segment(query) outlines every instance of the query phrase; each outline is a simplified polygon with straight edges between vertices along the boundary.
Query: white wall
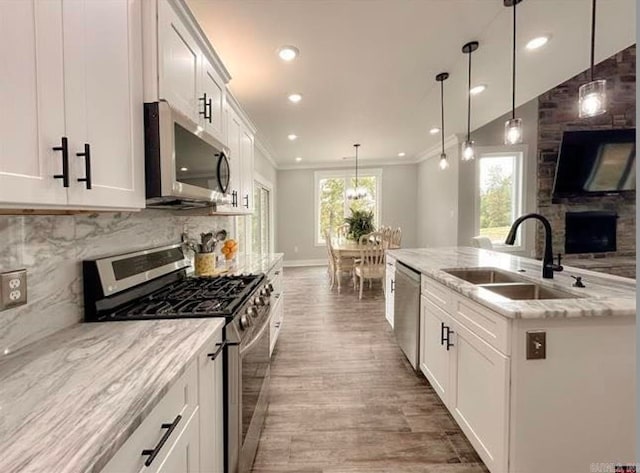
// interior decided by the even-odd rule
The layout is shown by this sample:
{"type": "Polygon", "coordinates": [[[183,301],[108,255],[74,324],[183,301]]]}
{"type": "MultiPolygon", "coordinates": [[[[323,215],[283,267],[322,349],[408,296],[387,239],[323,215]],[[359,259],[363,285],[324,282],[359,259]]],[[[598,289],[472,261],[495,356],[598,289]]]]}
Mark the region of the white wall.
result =
{"type": "MultiPolygon", "coordinates": [[[[297,261],[322,260],[326,259],[326,250],[324,246],[320,247],[315,246],[314,237],[314,190],[314,169],[301,169],[299,170],[279,170],[277,174],[277,226],[276,251],[285,253],[285,261],[297,261]]],[[[417,228],[415,216],[417,189],[417,164],[403,165],[377,166],[382,170],[382,185],[381,220],[383,224],[403,228],[403,247],[415,247],[417,243],[417,228]]]]}
{"type": "Polygon", "coordinates": [[[422,247],[456,246],[458,241],[459,190],[458,192],[459,148],[457,143],[446,150],[450,167],[443,171],[439,166],[439,153],[422,162],[418,166],[417,213],[416,219],[418,224],[417,239],[417,246],[422,247]]]}

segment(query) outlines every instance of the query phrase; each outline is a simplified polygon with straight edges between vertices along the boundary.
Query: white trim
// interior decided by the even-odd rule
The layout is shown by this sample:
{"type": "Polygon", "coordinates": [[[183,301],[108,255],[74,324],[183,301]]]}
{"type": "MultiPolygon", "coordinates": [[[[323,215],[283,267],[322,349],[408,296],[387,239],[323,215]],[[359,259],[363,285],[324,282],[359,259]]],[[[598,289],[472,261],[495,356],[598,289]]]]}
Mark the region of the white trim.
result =
{"type": "MultiPolygon", "coordinates": [[[[320,213],[319,210],[319,180],[329,178],[342,178],[346,179],[355,176],[355,170],[351,167],[348,169],[336,169],[324,171],[314,171],[314,218],[313,237],[314,247],[323,247],[327,245],[319,241],[318,237],[320,213]]],[[[383,172],[382,168],[366,168],[358,172],[360,176],[372,176],[376,178],[376,194],[375,219],[379,225],[382,220],[382,180],[383,172]]],[[[345,200],[344,204],[346,213],[348,206],[345,193],[345,200]]]]}
{"type": "MultiPolygon", "coordinates": [[[[515,204],[519,206],[511,211],[517,216],[521,215],[526,207],[526,191],[525,166],[527,157],[528,145],[503,145],[501,146],[482,146],[476,147],[476,153],[477,157],[475,165],[474,214],[474,229],[475,235],[479,235],[480,219],[480,198],[479,194],[480,188],[480,161],[485,157],[498,157],[502,156],[507,157],[515,156],[515,173],[517,177],[516,186],[516,191],[517,195],[515,204]]],[[[521,252],[525,250],[527,241],[526,231],[521,231],[519,234],[519,245],[495,245],[494,250],[502,252],[521,252]]]]}
{"type": "Polygon", "coordinates": [[[269,230],[270,246],[269,251],[274,254],[275,250],[275,225],[276,221],[275,214],[275,188],[272,182],[260,174],[254,171],[254,182],[260,186],[266,189],[269,193],[269,215],[270,219],[269,226],[269,230]]]}
{"type": "Polygon", "coordinates": [[[285,260],[283,263],[283,267],[297,267],[318,266],[327,266],[328,264],[327,259],[310,259],[308,260],[285,260]]]}

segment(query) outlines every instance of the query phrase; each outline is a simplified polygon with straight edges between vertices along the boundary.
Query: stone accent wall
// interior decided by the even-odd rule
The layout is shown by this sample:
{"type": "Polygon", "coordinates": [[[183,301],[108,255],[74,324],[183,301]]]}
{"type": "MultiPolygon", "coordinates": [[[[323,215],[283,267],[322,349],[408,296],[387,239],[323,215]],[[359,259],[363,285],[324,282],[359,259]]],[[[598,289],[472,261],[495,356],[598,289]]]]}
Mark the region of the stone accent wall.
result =
{"type": "MultiPolygon", "coordinates": [[[[589,81],[588,71],[583,72],[539,97],[538,144],[538,211],[549,219],[554,230],[553,239],[555,253],[564,252],[565,226],[565,213],[569,211],[616,211],[619,216],[617,230],[617,252],[600,254],[582,254],[580,258],[621,257],[635,255],[635,195],[595,197],[587,197],[564,199],[559,203],[552,204],[552,190],[560,143],[564,131],[620,128],[632,128],[636,126],[636,49],[634,45],[609,58],[596,66],[596,79],[607,79],[608,112],[602,116],[584,120],[578,118],[578,90],[581,85],[589,81]]],[[[544,243],[543,232],[539,228],[536,240],[536,255],[542,258],[544,243]]],[[[616,272],[615,268],[609,272],[616,272]]]]}

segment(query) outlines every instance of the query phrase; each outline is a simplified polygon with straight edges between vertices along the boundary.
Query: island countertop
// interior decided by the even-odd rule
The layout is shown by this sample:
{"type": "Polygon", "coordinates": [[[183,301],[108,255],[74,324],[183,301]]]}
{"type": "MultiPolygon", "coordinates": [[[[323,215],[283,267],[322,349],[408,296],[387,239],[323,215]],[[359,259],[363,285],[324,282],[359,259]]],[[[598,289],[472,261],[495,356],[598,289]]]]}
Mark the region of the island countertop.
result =
{"type": "Polygon", "coordinates": [[[538,318],[614,316],[636,316],[636,280],[565,266],[564,271],[555,273],[554,279],[543,279],[541,275],[542,262],[536,260],[495,251],[464,247],[448,247],[444,248],[388,250],[388,255],[428,277],[506,317],[527,319],[538,318]],[[577,298],[532,300],[513,300],[505,298],[447,273],[443,270],[454,268],[496,268],[516,273],[522,279],[550,288],[576,294],[577,298]],[[586,288],[573,287],[574,280],[572,276],[582,276],[586,288]]]}
{"type": "Polygon", "coordinates": [[[225,323],[219,318],[155,320],[78,324],[0,358],[0,471],[5,473],[22,472],[98,472],[158,403],[208,341],[225,323]]]}

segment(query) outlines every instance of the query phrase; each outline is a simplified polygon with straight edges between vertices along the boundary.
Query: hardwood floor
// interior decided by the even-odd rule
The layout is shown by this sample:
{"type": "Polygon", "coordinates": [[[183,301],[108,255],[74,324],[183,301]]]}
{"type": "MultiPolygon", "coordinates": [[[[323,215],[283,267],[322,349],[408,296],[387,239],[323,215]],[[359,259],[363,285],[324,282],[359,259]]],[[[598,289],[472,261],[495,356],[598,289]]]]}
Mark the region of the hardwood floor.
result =
{"type": "Polygon", "coordinates": [[[384,296],[379,282],[370,290],[367,285],[362,301],[358,300],[348,280],[344,279],[342,295],[329,290],[326,268],[287,268],[284,281],[286,291],[284,324],[273,358],[271,377],[271,400],[252,473],[483,473],[488,472],[423,375],[415,375],[395,341],[393,333],[384,316],[384,296]]]}

